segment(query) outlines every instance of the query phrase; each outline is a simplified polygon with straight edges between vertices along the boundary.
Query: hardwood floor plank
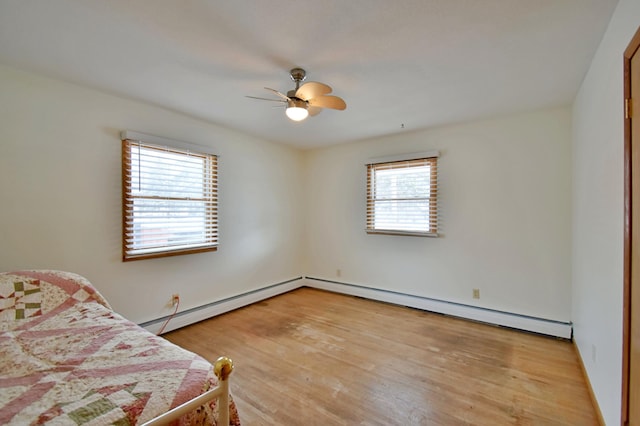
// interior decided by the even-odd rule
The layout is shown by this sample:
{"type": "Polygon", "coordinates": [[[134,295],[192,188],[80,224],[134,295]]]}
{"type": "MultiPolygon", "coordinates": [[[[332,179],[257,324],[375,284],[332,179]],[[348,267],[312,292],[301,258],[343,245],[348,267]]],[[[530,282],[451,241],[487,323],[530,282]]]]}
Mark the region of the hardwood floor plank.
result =
{"type": "Polygon", "coordinates": [[[166,334],[166,338],[213,361],[220,355],[230,356],[237,367],[231,378],[231,390],[244,425],[500,425],[504,424],[533,425],[597,425],[597,418],[572,344],[566,341],[487,325],[379,302],[307,288],[302,288],[166,334]]]}

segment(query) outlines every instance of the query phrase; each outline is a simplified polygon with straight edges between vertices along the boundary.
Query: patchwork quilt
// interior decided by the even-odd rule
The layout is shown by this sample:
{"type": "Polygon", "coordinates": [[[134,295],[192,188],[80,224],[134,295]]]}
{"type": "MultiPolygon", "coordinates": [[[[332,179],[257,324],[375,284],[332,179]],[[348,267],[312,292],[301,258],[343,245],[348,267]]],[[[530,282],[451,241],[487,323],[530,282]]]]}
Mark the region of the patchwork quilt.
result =
{"type": "MultiPolygon", "coordinates": [[[[107,424],[130,425],[143,423],[206,391],[217,383],[211,364],[199,356],[152,334],[114,312],[107,302],[87,280],[79,275],[58,271],[22,271],[0,274],[0,424],[28,425],[43,424],[61,425],[70,424],[102,425],[107,424]]],[[[196,411],[181,418],[178,424],[216,424],[217,409],[215,400],[196,411]]],[[[230,425],[240,425],[235,405],[231,400],[230,425]]]]}

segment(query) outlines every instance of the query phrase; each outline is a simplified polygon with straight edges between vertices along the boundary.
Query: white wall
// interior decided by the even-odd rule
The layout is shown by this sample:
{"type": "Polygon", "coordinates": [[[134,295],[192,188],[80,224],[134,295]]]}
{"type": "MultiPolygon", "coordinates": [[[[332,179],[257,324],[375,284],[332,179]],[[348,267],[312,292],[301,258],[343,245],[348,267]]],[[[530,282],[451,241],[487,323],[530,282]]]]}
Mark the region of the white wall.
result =
{"type": "Polygon", "coordinates": [[[118,311],[133,321],[142,322],[168,314],[172,310],[165,306],[173,292],[180,292],[182,310],[303,275],[301,264],[301,214],[298,202],[302,196],[300,180],[291,177],[300,175],[301,155],[298,151],[263,141],[166,110],[0,66],[0,253],[0,271],[27,268],[50,268],[78,272],[92,281],[118,311]],[[121,259],[121,166],[119,133],[123,128],[214,147],[220,155],[220,248],[215,252],[123,263],[121,259]]]}
{"type": "Polygon", "coordinates": [[[559,108],[399,135],[305,152],[307,199],[307,276],[356,284],[560,321],[570,321],[571,291],[570,262],[571,117],[569,108],[559,108]],[[366,164],[367,158],[439,149],[439,204],[441,208],[441,238],[432,238],[365,234],[366,164]],[[479,301],[472,298],[472,288],[479,288],[481,293],[479,301]]]}
{"type": "Polygon", "coordinates": [[[573,228],[572,279],[574,336],[606,423],[611,425],[620,423],[621,389],[623,279],[623,71],[623,53],[640,23],[640,0],[620,0],[575,101],[573,111],[573,228]]]}

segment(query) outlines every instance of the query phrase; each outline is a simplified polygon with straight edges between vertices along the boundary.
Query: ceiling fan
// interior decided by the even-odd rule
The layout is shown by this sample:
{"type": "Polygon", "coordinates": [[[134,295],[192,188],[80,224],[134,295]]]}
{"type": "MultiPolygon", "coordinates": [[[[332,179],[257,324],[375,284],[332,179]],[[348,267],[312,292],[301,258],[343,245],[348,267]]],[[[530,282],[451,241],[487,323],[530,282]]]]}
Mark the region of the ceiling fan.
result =
{"type": "Polygon", "coordinates": [[[308,82],[301,85],[299,84],[306,79],[306,71],[301,68],[294,68],[290,70],[290,77],[295,83],[295,89],[288,91],[286,95],[274,89],[265,87],[265,89],[271,91],[280,98],[275,99],[247,96],[248,98],[278,102],[282,102],[285,106],[285,113],[292,121],[301,121],[310,116],[318,115],[323,108],[329,108],[338,110],[342,110],[346,109],[346,103],[342,98],[328,94],[332,92],[332,87],[325,84],[317,82],[308,82]]]}

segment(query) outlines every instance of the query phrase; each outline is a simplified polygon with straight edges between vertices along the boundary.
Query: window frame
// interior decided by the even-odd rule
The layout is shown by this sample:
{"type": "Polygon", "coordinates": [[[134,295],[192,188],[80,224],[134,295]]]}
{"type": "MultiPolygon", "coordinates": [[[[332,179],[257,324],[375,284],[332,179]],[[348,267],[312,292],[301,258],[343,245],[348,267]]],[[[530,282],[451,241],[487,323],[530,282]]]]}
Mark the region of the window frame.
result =
{"type": "Polygon", "coordinates": [[[370,159],[366,164],[367,181],[366,190],[366,222],[365,231],[369,234],[395,235],[427,237],[438,237],[438,165],[439,151],[430,151],[428,152],[370,159]],[[407,198],[388,198],[376,200],[376,184],[375,173],[383,170],[406,169],[412,167],[422,167],[429,165],[429,196],[415,197],[415,201],[424,200],[428,201],[429,208],[427,217],[428,231],[417,231],[398,228],[375,228],[376,203],[380,201],[407,201],[407,198]]]}
{"type": "Polygon", "coordinates": [[[122,258],[123,262],[205,252],[216,251],[219,245],[218,206],[218,162],[219,156],[212,153],[207,148],[182,142],[124,130],[121,135],[122,145],[122,258]],[[136,146],[192,157],[200,157],[203,161],[203,180],[202,185],[205,193],[202,198],[193,197],[157,196],[142,196],[134,195],[132,189],[132,148],[136,146]],[[191,202],[201,202],[204,213],[202,232],[204,236],[200,241],[177,245],[166,244],[153,248],[142,249],[133,247],[131,240],[135,235],[133,201],[144,199],[151,199],[170,203],[191,202]]]}

